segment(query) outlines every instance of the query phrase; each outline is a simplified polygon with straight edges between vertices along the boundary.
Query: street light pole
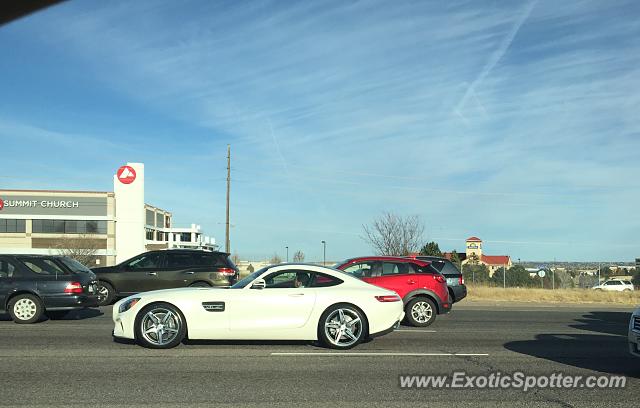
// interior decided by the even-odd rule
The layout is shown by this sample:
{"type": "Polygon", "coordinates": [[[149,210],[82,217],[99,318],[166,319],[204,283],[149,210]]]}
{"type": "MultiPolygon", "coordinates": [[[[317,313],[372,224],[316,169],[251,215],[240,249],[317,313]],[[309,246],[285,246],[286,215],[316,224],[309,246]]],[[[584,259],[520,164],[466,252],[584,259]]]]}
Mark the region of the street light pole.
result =
{"type": "Polygon", "coordinates": [[[503,289],[507,288],[506,287],[506,266],[507,265],[503,264],[503,289]]]}
{"type": "Polygon", "coordinates": [[[287,246],[285,246],[286,250],[286,260],[287,264],[289,262],[288,251],[289,247],[287,246]]]}
{"type": "Polygon", "coordinates": [[[322,240],[321,242],[323,245],[323,266],[326,266],[326,241],[322,240]]]}

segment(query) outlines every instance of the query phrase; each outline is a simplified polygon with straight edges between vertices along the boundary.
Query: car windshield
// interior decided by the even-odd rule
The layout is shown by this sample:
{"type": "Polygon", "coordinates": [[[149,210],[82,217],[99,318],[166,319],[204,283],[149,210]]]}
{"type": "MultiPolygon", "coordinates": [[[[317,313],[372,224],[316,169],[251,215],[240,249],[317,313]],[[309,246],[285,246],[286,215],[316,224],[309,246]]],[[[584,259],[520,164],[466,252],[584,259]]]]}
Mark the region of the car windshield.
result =
{"type": "Polygon", "coordinates": [[[245,287],[251,282],[254,280],[264,272],[270,268],[266,267],[254,272],[240,280],[230,287],[230,289],[241,289],[245,287]]]}

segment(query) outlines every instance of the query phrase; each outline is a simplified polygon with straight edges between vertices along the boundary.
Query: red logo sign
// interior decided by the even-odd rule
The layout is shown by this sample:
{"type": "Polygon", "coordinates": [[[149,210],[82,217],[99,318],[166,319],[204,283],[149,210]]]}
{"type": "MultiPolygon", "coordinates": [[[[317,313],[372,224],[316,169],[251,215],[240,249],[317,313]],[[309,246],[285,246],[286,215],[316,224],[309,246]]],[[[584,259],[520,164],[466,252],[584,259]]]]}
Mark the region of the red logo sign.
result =
{"type": "Polygon", "coordinates": [[[120,167],[117,172],[117,177],[120,182],[124,184],[131,184],[136,178],[136,173],[134,169],[130,166],[124,166],[120,167]]]}
{"type": "Polygon", "coordinates": [[[0,197],[0,210],[2,210],[4,206],[4,202],[0,197]]]}

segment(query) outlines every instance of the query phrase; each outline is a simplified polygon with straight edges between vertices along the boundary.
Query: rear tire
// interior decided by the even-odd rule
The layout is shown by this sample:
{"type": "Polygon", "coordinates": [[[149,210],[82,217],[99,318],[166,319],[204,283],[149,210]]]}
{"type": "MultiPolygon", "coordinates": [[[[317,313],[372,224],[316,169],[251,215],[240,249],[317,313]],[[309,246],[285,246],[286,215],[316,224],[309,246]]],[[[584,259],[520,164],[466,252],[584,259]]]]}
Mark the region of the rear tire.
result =
{"type": "Polygon", "coordinates": [[[148,305],[141,310],[136,317],[134,330],[136,339],[140,345],[148,348],[161,349],[173,348],[182,342],[186,335],[186,322],[180,310],[174,306],[168,303],[161,302],[148,305]]]}
{"type": "Polygon", "coordinates": [[[111,304],[115,298],[115,290],[112,285],[106,282],[102,281],[98,281],[96,286],[97,298],[97,302],[98,306],[106,306],[111,304]]]}
{"type": "Polygon", "coordinates": [[[354,306],[349,304],[338,304],[330,307],[324,312],[320,318],[318,325],[318,338],[322,344],[330,348],[342,350],[351,349],[363,341],[367,335],[368,331],[368,324],[365,317],[362,312],[354,306]]]}
{"type": "Polygon", "coordinates": [[[11,299],[8,306],[9,312],[12,319],[15,323],[22,324],[29,324],[34,323],[41,319],[44,309],[41,300],[36,296],[28,294],[20,294],[11,299]]]}
{"type": "Polygon", "coordinates": [[[425,327],[431,325],[436,320],[437,310],[433,301],[425,297],[416,297],[407,303],[405,310],[406,321],[411,325],[417,327],[425,327]]]}

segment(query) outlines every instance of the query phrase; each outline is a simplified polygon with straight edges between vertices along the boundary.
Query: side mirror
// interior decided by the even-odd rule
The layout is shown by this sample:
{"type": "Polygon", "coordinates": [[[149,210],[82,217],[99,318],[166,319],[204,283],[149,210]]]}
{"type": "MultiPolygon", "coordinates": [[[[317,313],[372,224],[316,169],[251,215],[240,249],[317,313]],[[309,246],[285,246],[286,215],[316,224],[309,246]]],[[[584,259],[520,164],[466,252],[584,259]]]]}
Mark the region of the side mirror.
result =
{"type": "Polygon", "coordinates": [[[251,289],[263,289],[266,287],[266,283],[265,280],[261,279],[258,279],[252,284],[251,289]]]}

